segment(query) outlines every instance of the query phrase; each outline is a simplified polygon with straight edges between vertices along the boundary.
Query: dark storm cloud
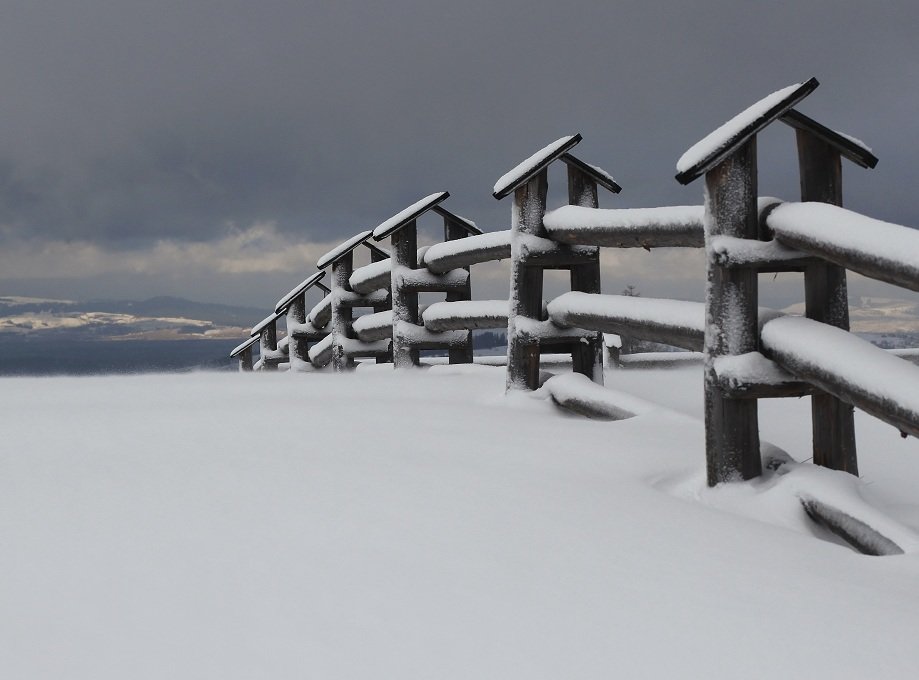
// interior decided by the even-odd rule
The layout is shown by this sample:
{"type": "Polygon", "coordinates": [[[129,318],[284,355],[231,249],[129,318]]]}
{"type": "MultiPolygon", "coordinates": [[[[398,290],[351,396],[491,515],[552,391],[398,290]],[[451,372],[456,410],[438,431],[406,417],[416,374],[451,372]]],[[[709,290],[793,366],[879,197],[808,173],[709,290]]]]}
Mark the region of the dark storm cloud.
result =
{"type": "MultiPolygon", "coordinates": [[[[224,233],[227,225],[271,220],[299,239],[325,241],[377,223],[418,197],[442,188],[452,191],[451,205],[488,229],[507,228],[509,207],[489,197],[493,180],[522,158],[563,133],[582,132],[581,156],[616,174],[626,191],[604,205],[650,205],[701,201],[701,186],[680,188],[673,179],[675,161],[686,148],[737,111],[773,90],[816,74],[823,84],[802,106],[802,110],[871,144],[882,160],[877,171],[847,170],[848,205],[886,219],[917,223],[919,61],[914,34],[919,8],[913,0],[901,2],[567,2],[410,2],[181,2],[131,3],[101,0],[69,3],[33,1],[5,4],[0,30],[0,233],[22,237],[90,239],[114,249],[159,238],[207,240],[224,233]]],[[[764,139],[762,183],[767,192],[794,198],[793,135],[782,129],[764,139]]]]}

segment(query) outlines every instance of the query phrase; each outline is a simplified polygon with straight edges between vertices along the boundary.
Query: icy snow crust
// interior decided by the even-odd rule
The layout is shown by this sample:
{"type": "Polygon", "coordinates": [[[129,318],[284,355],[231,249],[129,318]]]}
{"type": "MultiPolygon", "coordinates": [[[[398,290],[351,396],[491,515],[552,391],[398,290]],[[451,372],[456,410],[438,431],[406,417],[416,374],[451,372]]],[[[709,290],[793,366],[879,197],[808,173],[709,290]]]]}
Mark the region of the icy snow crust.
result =
{"type": "Polygon", "coordinates": [[[572,143],[579,135],[570,135],[558,139],[532,155],[499,178],[493,188],[493,194],[497,197],[515,188],[537,169],[558,157],[566,150],[574,146],[578,142],[572,143]]]}
{"type": "MultiPolygon", "coordinates": [[[[438,366],[405,374],[363,363],[354,374],[207,374],[89,378],[4,379],[0,535],[0,645],[4,678],[88,680],[175,678],[463,679],[654,678],[912,678],[919,661],[914,631],[919,630],[919,555],[917,551],[919,444],[857,411],[861,479],[804,464],[785,463],[756,482],[704,487],[701,369],[607,371],[606,384],[650,405],[630,419],[603,423],[564,413],[545,396],[504,395],[504,369],[481,366],[438,366]],[[800,504],[803,494],[819,499],[883,532],[907,554],[883,559],[860,556],[808,520],[800,504]],[[732,636],[726,645],[724,631],[748,630],[753,621],[757,634],[732,636]]],[[[810,401],[783,398],[759,403],[763,437],[802,461],[810,456],[810,401]]]]}
{"type": "MultiPolygon", "coordinates": [[[[796,83],[775,92],[760,100],[709,134],[686,151],[677,162],[676,168],[679,174],[689,170],[715,154],[730,143],[733,138],[748,126],[764,115],[771,109],[790,97],[804,83],[796,83]]],[[[790,108],[795,104],[792,100],[786,108],[790,108]]],[[[779,110],[779,114],[785,111],[779,110]]]]}

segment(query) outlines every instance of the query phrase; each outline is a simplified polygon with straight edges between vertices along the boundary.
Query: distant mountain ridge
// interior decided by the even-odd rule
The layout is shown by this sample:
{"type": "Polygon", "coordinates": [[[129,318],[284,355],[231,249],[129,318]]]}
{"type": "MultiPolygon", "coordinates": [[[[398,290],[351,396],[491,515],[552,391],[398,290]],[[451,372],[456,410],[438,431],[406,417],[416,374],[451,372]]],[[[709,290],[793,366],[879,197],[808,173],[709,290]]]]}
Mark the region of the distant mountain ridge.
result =
{"type": "Polygon", "coordinates": [[[81,302],[12,296],[0,296],[0,333],[55,335],[93,339],[208,339],[238,337],[248,334],[248,329],[264,316],[264,310],[249,307],[197,302],[177,297],[159,296],[143,300],[96,300],[81,302]]]}

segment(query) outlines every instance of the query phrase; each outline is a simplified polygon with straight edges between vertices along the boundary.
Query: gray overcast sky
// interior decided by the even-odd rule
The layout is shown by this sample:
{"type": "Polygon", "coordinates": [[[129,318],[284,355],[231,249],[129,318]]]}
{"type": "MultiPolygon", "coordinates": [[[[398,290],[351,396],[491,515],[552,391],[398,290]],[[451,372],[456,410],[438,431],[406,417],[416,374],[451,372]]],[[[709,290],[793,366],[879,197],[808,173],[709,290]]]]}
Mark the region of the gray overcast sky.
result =
{"type": "MultiPolygon", "coordinates": [[[[653,2],[444,0],[368,2],[241,1],[1,0],[0,22],[0,293],[60,297],[143,297],[171,293],[196,299],[268,305],[306,274],[325,246],[381,221],[422,195],[448,188],[449,206],[489,230],[508,228],[510,207],[489,195],[494,180],[524,157],[563,134],[583,133],[577,155],[612,172],[624,187],[622,195],[600,199],[608,207],[700,203],[702,186],[680,187],[673,178],[675,161],[690,145],[752,102],[776,89],[815,75],[822,84],[799,108],[828,125],[865,140],[882,160],[875,171],[845,168],[847,206],[889,221],[919,226],[919,40],[919,4],[913,0],[858,2],[846,0],[653,2]]],[[[761,193],[796,199],[794,139],[790,129],[768,130],[761,142],[761,193]]],[[[702,282],[698,262],[664,254],[657,260],[621,264],[623,280],[658,273],[663,282],[637,280],[640,289],[664,293],[683,277],[702,282]]]]}

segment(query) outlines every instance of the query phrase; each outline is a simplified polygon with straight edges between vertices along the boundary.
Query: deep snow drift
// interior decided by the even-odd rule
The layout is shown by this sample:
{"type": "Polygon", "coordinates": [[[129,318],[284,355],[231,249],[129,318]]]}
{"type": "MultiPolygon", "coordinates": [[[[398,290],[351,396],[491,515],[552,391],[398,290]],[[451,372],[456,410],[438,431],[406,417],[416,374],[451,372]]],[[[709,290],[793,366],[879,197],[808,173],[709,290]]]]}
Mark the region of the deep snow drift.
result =
{"type": "MultiPolygon", "coordinates": [[[[442,366],[398,376],[386,367],[363,367],[354,374],[210,374],[87,378],[4,379],[0,393],[3,433],[0,452],[0,667],[3,679],[322,678],[914,678],[919,659],[919,443],[860,413],[856,421],[862,479],[792,463],[756,482],[705,489],[700,368],[607,372],[607,386],[631,393],[635,418],[617,422],[590,421],[560,413],[545,395],[505,397],[503,368],[442,366]],[[861,556],[809,523],[797,499],[804,492],[866,512],[894,533],[907,554],[880,558],[861,556]]],[[[809,401],[787,399],[760,403],[763,438],[801,460],[809,458],[809,401]]]]}

